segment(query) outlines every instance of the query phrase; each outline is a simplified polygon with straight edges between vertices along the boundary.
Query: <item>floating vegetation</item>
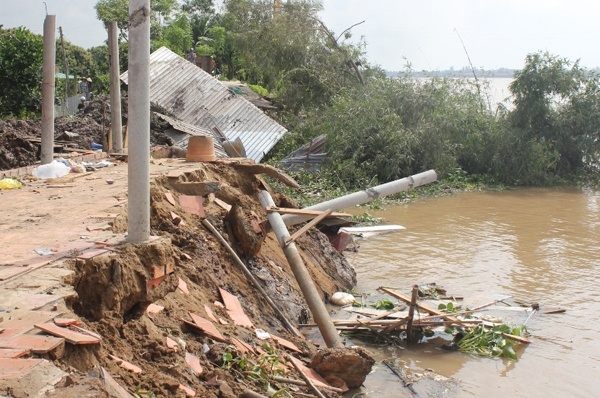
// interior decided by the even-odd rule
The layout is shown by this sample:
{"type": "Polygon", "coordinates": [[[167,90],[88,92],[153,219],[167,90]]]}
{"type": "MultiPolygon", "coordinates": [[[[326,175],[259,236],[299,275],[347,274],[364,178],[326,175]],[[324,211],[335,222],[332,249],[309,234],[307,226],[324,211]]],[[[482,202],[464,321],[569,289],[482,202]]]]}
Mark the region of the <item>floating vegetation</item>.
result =
{"type": "Polygon", "coordinates": [[[518,358],[513,346],[521,341],[525,340],[521,335],[527,332],[525,326],[513,328],[505,324],[490,326],[481,324],[470,328],[467,332],[452,330],[446,331],[455,335],[455,340],[454,344],[457,346],[459,351],[471,353],[487,357],[502,357],[517,360],[518,358]]]}

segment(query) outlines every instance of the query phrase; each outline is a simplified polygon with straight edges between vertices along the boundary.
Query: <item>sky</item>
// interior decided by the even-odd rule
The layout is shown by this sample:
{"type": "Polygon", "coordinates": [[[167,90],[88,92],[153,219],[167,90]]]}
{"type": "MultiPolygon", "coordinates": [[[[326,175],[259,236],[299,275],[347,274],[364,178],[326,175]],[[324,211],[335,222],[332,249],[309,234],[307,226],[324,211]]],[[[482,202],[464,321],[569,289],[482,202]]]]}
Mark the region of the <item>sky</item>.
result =
{"type": "MultiPolygon", "coordinates": [[[[600,52],[597,47],[600,40],[600,0],[504,0],[500,1],[474,0],[322,0],[324,9],[320,14],[326,25],[338,35],[353,24],[366,21],[351,29],[353,42],[364,36],[367,43],[367,60],[391,71],[402,70],[408,62],[414,70],[443,70],[452,67],[457,69],[470,64],[461,39],[474,67],[480,67],[488,70],[502,67],[517,69],[522,67],[527,54],[543,50],[573,60],[580,59],[582,65],[589,68],[600,67],[600,52]]],[[[94,8],[97,0],[46,0],[49,14],[56,14],[56,25],[62,27],[66,39],[75,44],[87,48],[105,43],[107,34],[101,22],[97,20],[94,8]]],[[[36,0],[0,0],[0,22],[5,28],[23,25],[35,33],[42,34],[45,15],[44,1],[36,0]]]]}

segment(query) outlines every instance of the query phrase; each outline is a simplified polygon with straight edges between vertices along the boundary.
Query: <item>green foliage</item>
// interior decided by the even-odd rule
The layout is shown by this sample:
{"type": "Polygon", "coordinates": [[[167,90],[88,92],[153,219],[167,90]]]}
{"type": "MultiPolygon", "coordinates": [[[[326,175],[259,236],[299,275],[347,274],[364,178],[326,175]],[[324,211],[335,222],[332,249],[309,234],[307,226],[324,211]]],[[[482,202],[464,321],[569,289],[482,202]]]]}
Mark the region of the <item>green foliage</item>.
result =
{"type": "Polygon", "coordinates": [[[259,85],[257,85],[249,84],[248,87],[254,92],[263,97],[267,97],[270,95],[269,94],[268,90],[263,87],[259,85]]]}
{"type": "Polygon", "coordinates": [[[33,34],[23,27],[5,30],[0,27],[0,117],[5,117],[11,115],[18,117],[26,116],[40,111],[41,95],[41,75],[43,42],[41,37],[33,34]]]}
{"type": "Polygon", "coordinates": [[[279,102],[292,112],[308,107],[315,107],[328,102],[333,95],[347,87],[358,84],[356,73],[349,65],[350,61],[357,61],[364,55],[362,48],[338,42],[330,31],[320,21],[316,13],[321,9],[320,2],[305,0],[284,3],[283,8],[277,16],[273,16],[273,2],[265,0],[229,0],[225,2],[226,12],[223,18],[223,26],[227,29],[229,36],[229,53],[224,59],[224,72],[228,78],[236,77],[241,80],[260,85],[277,95],[279,102]]]}
{"type": "Polygon", "coordinates": [[[506,335],[511,335],[520,336],[525,331],[525,327],[517,328],[512,328],[505,324],[502,324],[489,327],[482,325],[478,325],[470,329],[456,344],[460,351],[473,353],[478,355],[490,357],[503,357],[514,360],[518,360],[514,347],[518,343],[506,335]]]}
{"type": "Polygon", "coordinates": [[[379,300],[371,306],[379,310],[391,310],[395,308],[395,304],[390,300],[388,298],[384,298],[380,300],[379,300]]]}
{"type": "Polygon", "coordinates": [[[156,50],[164,45],[183,57],[189,48],[193,47],[192,34],[192,30],[188,16],[182,13],[177,16],[172,22],[161,31],[158,39],[152,42],[152,50],[156,50]]]}
{"type": "Polygon", "coordinates": [[[514,132],[515,139],[525,145],[528,153],[520,155],[519,160],[533,166],[534,181],[552,181],[553,176],[569,178],[597,165],[600,155],[600,138],[597,127],[600,120],[600,79],[598,75],[579,66],[578,62],[573,63],[566,59],[546,53],[536,53],[527,56],[524,68],[517,73],[510,87],[514,97],[515,110],[509,114],[510,125],[514,132]],[[540,165],[547,165],[546,173],[540,173],[540,165]]]}

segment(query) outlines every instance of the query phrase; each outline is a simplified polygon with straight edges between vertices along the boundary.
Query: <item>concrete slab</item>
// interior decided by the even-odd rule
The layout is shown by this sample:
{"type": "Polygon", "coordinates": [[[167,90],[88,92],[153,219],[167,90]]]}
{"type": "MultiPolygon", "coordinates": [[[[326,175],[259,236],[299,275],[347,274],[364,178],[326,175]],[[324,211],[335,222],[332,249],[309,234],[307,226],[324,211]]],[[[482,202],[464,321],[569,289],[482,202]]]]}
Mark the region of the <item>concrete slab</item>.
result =
{"type": "Polygon", "coordinates": [[[39,359],[4,359],[0,358],[0,391],[11,391],[13,397],[28,397],[41,396],[47,391],[53,389],[54,385],[58,382],[67,374],[47,360],[39,359]]]}

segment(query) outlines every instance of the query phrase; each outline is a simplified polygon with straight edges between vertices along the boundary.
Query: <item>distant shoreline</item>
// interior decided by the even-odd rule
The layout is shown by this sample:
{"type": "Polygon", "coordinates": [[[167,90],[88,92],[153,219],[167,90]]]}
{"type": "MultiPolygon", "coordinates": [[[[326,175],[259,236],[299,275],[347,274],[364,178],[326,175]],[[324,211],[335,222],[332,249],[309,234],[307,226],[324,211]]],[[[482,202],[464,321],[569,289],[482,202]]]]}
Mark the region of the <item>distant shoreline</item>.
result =
{"type": "MultiPolygon", "coordinates": [[[[463,68],[459,70],[449,69],[451,70],[421,71],[420,72],[414,71],[410,71],[410,75],[414,77],[445,77],[468,78],[473,78],[473,72],[471,69],[463,68]]],[[[475,69],[475,73],[478,78],[513,78],[517,70],[513,69],[500,68],[495,70],[487,70],[475,69]]],[[[387,77],[395,77],[406,74],[408,72],[400,71],[386,71],[387,77]]]]}

